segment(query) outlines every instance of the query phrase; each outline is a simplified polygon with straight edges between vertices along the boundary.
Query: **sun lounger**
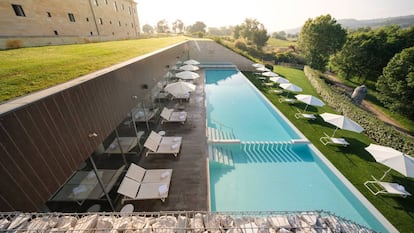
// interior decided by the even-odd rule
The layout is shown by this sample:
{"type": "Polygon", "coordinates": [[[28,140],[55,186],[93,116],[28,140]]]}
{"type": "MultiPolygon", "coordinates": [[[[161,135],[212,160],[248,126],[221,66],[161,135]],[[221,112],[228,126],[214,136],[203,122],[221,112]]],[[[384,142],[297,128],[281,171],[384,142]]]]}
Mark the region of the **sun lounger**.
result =
{"type": "Polygon", "coordinates": [[[303,119],[301,118],[306,119],[315,120],[316,118],[316,116],[314,114],[306,113],[297,112],[295,115],[295,118],[299,119],[303,119]]]}
{"type": "Polygon", "coordinates": [[[161,199],[163,202],[168,197],[168,193],[171,180],[172,173],[173,169],[145,169],[137,165],[132,163],[129,168],[118,189],[118,192],[126,197],[122,201],[129,200],[161,199]]]}
{"type": "Polygon", "coordinates": [[[331,144],[344,146],[345,147],[349,145],[349,141],[348,143],[344,138],[335,138],[330,136],[325,133],[324,132],[325,136],[321,137],[320,140],[321,141],[323,145],[331,144]]]}
{"type": "Polygon", "coordinates": [[[144,144],[144,147],[147,148],[146,157],[150,154],[173,154],[176,158],[180,151],[182,139],[182,137],[170,137],[162,136],[153,131],[152,131],[144,144]]]}
{"type": "Polygon", "coordinates": [[[183,124],[184,124],[187,118],[187,112],[183,111],[178,112],[173,110],[174,109],[169,109],[165,107],[164,107],[160,115],[162,117],[161,124],[162,124],[165,122],[179,122],[183,124]]]}
{"type": "Polygon", "coordinates": [[[286,98],[280,98],[279,101],[281,103],[285,102],[284,103],[292,104],[296,102],[296,99],[286,98]]]}
{"type": "Polygon", "coordinates": [[[373,194],[375,195],[382,194],[397,195],[403,197],[412,196],[409,192],[405,190],[405,187],[397,183],[383,182],[379,181],[375,179],[376,180],[370,181],[366,181],[364,184],[369,191],[373,194]]]}

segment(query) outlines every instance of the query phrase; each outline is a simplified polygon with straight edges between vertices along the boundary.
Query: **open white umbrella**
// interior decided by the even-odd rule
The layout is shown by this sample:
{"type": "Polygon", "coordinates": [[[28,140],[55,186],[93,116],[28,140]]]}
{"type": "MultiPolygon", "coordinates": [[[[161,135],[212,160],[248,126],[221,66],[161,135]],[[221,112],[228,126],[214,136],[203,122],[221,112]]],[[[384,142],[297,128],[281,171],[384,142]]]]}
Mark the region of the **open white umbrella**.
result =
{"type": "Polygon", "coordinates": [[[311,95],[303,94],[299,94],[295,96],[296,99],[306,104],[304,111],[304,113],[309,105],[314,106],[320,107],[325,105],[325,103],[321,100],[311,95]]]}
{"type": "Polygon", "coordinates": [[[199,67],[193,65],[188,64],[184,65],[178,68],[181,70],[194,71],[199,70],[199,67]]]}
{"type": "Polygon", "coordinates": [[[302,88],[294,84],[290,83],[282,83],[284,84],[280,84],[280,87],[286,90],[294,92],[301,92],[302,90],[302,88]]]}
{"type": "Polygon", "coordinates": [[[275,77],[279,76],[279,75],[271,71],[268,71],[261,74],[261,75],[269,77],[275,77]]]}
{"type": "Polygon", "coordinates": [[[359,133],[363,131],[364,129],[357,123],[345,116],[341,115],[334,114],[330,113],[324,113],[319,115],[324,119],[324,121],[329,123],[337,127],[332,135],[333,138],[338,128],[342,129],[359,133]]]}
{"type": "Polygon", "coordinates": [[[175,77],[182,79],[189,80],[193,80],[200,77],[200,75],[194,72],[190,71],[181,71],[183,72],[179,72],[175,74],[175,77]]]}
{"type": "Polygon", "coordinates": [[[405,176],[409,177],[414,178],[414,160],[412,157],[390,147],[383,146],[374,144],[370,144],[369,146],[365,148],[374,158],[378,162],[383,164],[389,167],[389,168],[380,179],[381,181],[385,177],[390,170],[393,169],[397,171],[405,176]]]}
{"type": "Polygon", "coordinates": [[[201,63],[196,60],[192,59],[191,59],[189,60],[184,61],[184,64],[194,65],[198,65],[201,63]]]}
{"type": "Polygon", "coordinates": [[[179,81],[177,82],[168,84],[164,89],[164,90],[168,92],[175,97],[179,97],[189,93],[190,92],[194,91],[196,87],[195,85],[187,82],[179,81]]]}
{"type": "Polygon", "coordinates": [[[276,77],[272,77],[271,76],[270,81],[275,82],[281,84],[285,83],[289,83],[289,80],[286,79],[282,77],[278,76],[276,77]]]}

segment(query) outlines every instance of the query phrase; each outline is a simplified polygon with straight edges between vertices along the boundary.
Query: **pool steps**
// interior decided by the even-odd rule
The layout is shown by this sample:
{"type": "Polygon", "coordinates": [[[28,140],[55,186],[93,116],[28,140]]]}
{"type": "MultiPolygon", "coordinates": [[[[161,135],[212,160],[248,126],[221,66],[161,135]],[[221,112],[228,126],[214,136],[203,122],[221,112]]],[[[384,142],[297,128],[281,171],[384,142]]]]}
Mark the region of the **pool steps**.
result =
{"type": "Polygon", "coordinates": [[[263,163],[272,162],[276,163],[293,162],[303,162],[303,159],[296,152],[292,150],[293,142],[284,142],[262,141],[255,142],[241,142],[241,149],[245,152],[248,162],[263,163]]]}
{"type": "Polygon", "coordinates": [[[234,166],[233,154],[232,151],[221,146],[215,145],[211,145],[210,143],[209,148],[209,157],[210,161],[214,161],[223,165],[229,166],[229,167],[233,168],[234,166]]]}
{"type": "Polygon", "coordinates": [[[240,143],[240,140],[236,138],[233,132],[229,130],[222,130],[209,127],[207,127],[207,132],[208,142],[211,143],[240,143]]]}

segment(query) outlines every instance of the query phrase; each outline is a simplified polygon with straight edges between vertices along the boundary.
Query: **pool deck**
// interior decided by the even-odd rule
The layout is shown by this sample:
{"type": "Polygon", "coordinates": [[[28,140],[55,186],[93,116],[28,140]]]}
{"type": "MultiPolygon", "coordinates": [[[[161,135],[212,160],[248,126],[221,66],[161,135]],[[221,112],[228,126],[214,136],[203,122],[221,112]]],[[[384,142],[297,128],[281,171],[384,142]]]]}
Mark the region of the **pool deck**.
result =
{"type": "MultiPolygon", "coordinates": [[[[173,169],[173,173],[168,198],[163,202],[160,200],[143,200],[127,202],[133,204],[135,208],[134,211],[161,211],[202,210],[208,210],[208,185],[207,166],[208,148],[205,129],[206,120],[204,81],[204,70],[199,71],[201,77],[194,81],[197,87],[196,91],[192,92],[188,102],[183,102],[171,101],[165,105],[169,107],[175,107],[179,104],[185,107],[184,111],[188,113],[186,124],[176,123],[168,123],[160,124],[160,119],[153,126],[155,131],[166,130],[166,136],[182,136],[182,144],[181,151],[178,156],[156,154],[145,157],[145,148],[139,157],[138,164],[147,169],[168,168],[173,169]]],[[[122,207],[122,203],[118,203],[116,210],[122,207]]]]}

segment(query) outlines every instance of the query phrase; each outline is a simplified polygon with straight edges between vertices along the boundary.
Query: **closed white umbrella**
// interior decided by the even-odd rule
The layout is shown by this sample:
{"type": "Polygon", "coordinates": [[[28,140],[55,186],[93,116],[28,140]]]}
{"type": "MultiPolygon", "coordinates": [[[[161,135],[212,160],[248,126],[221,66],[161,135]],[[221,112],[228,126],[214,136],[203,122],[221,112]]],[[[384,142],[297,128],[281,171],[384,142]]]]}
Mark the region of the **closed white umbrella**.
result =
{"type": "Polygon", "coordinates": [[[338,128],[342,129],[359,133],[363,131],[364,129],[357,123],[345,116],[341,115],[334,114],[330,113],[324,113],[319,115],[324,119],[324,121],[329,123],[337,127],[334,132],[332,136],[332,138],[335,134],[338,128]]]}
{"type": "Polygon", "coordinates": [[[201,63],[196,60],[192,59],[191,59],[189,60],[184,61],[184,64],[194,65],[198,65],[201,63]]]}
{"type": "Polygon", "coordinates": [[[261,75],[269,77],[275,77],[279,76],[279,75],[271,71],[268,71],[261,74],[261,75]]]}
{"type": "Polygon", "coordinates": [[[178,68],[181,70],[194,71],[199,70],[199,67],[192,65],[191,65],[188,64],[184,65],[178,68]]]}
{"type": "Polygon", "coordinates": [[[261,67],[257,67],[256,70],[262,72],[266,72],[271,71],[269,69],[263,66],[261,67]]]}
{"type": "Polygon", "coordinates": [[[304,111],[304,113],[309,105],[314,106],[320,107],[325,105],[325,103],[321,100],[311,95],[303,94],[299,94],[295,96],[296,99],[306,104],[304,111]]]}
{"type": "Polygon", "coordinates": [[[258,63],[255,63],[251,65],[256,68],[262,67],[266,67],[262,64],[258,63]]]}
{"type": "Polygon", "coordinates": [[[179,72],[175,74],[175,77],[182,79],[189,80],[193,80],[200,77],[200,75],[194,72],[190,71],[181,71],[183,72],[179,72]]]}
{"type": "Polygon", "coordinates": [[[383,146],[374,144],[370,144],[369,146],[365,148],[374,158],[378,162],[383,164],[389,167],[390,169],[386,171],[380,180],[382,180],[391,169],[393,169],[397,171],[405,176],[409,177],[414,178],[414,160],[412,157],[390,147],[383,146]]]}
{"type": "Polygon", "coordinates": [[[270,80],[271,81],[281,84],[285,83],[289,83],[289,80],[288,80],[282,77],[278,76],[276,77],[271,77],[270,80]]]}
{"type": "Polygon", "coordinates": [[[187,82],[179,81],[177,82],[168,84],[164,89],[164,90],[168,92],[175,97],[179,97],[189,93],[190,92],[194,91],[196,87],[195,85],[187,82]]]}

